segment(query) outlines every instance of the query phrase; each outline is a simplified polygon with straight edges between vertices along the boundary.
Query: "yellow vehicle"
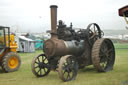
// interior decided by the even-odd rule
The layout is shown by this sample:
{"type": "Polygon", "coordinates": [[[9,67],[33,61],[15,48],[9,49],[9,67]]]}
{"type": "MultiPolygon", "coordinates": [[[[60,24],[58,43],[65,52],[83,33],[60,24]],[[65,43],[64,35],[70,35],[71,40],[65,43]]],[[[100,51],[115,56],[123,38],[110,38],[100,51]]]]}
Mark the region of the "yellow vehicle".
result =
{"type": "Polygon", "coordinates": [[[17,45],[14,39],[14,34],[10,34],[10,29],[11,28],[7,27],[0,26],[0,65],[5,72],[12,72],[18,70],[21,64],[21,60],[19,55],[16,53],[17,45]]]}

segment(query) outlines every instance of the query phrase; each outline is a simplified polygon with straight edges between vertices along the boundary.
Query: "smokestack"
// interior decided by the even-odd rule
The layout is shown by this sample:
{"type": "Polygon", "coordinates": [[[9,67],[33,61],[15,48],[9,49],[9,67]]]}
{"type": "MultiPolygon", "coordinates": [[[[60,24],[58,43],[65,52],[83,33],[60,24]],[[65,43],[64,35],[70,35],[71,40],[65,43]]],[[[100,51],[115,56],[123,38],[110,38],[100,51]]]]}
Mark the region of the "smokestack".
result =
{"type": "Polygon", "coordinates": [[[52,5],[50,6],[51,10],[51,38],[58,38],[57,33],[56,24],[57,26],[57,7],[58,9],[57,5],[52,5]]]}

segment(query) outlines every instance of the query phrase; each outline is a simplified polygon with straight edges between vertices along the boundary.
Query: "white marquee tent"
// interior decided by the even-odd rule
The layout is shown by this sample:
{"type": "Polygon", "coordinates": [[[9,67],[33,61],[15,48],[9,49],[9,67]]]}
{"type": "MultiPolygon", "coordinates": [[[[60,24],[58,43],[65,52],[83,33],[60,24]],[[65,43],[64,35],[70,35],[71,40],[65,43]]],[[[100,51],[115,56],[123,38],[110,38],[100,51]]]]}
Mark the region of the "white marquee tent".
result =
{"type": "Polygon", "coordinates": [[[18,46],[18,51],[21,52],[35,52],[35,47],[34,40],[27,38],[24,36],[18,36],[17,42],[18,46]]]}

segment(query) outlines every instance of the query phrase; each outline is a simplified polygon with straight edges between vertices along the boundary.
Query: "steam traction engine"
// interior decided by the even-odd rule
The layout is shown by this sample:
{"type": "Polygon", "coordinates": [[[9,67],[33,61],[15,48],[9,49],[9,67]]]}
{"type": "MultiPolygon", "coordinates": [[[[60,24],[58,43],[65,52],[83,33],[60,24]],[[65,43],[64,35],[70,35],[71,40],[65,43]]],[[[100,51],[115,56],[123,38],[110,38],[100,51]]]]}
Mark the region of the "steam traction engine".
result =
{"type": "Polygon", "coordinates": [[[64,81],[69,81],[75,79],[78,69],[84,68],[86,66],[91,65],[93,64],[97,71],[102,72],[106,72],[112,70],[113,68],[114,63],[115,59],[115,50],[113,44],[111,40],[106,38],[102,38],[103,34],[103,33],[100,29],[100,28],[97,23],[92,23],[88,25],[87,29],[74,30],[72,27],[72,22],[69,28],[64,24],[62,20],[59,20],[59,23],[57,27],[56,23],[57,25],[57,7],[56,5],[52,5],[50,6],[51,10],[51,39],[46,40],[44,44],[44,53],[41,54],[33,58],[32,65],[32,72],[38,77],[43,77],[47,75],[52,70],[57,70],[61,79],[64,81]]]}

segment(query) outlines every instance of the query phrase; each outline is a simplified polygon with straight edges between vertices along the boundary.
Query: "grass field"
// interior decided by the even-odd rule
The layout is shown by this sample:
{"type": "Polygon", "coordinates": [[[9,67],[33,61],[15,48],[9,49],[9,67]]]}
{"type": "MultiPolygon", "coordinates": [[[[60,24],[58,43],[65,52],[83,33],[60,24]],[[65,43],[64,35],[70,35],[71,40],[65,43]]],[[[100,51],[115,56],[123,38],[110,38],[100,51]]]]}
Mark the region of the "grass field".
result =
{"type": "Polygon", "coordinates": [[[76,79],[72,81],[68,82],[64,82],[60,80],[57,72],[55,72],[51,71],[48,76],[42,78],[38,78],[33,75],[31,70],[31,66],[32,58],[37,55],[43,52],[41,51],[37,51],[34,53],[19,53],[22,59],[22,63],[21,67],[18,71],[10,73],[3,73],[3,72],[0,67],[0,85],[61,85],[59,84],[64,85],[128,85],[128,49],[116,49],[116,62],[115,60],[114,70],[111,71],[106,73],[99,73],[95,70],[93,66],[90,66],[80,70],[79,71],[76,79]]]}
{"type": "Polygon", "coordinates": [[[128,44],[126,43],[123,44],[118,43],[114,44],[115,46],[115,48],[120,49],[128,49],[128,44]]]}

